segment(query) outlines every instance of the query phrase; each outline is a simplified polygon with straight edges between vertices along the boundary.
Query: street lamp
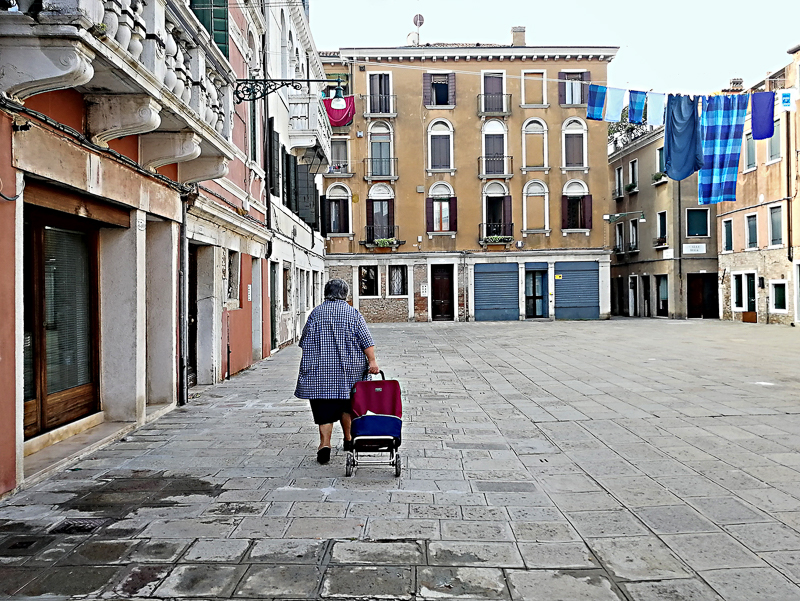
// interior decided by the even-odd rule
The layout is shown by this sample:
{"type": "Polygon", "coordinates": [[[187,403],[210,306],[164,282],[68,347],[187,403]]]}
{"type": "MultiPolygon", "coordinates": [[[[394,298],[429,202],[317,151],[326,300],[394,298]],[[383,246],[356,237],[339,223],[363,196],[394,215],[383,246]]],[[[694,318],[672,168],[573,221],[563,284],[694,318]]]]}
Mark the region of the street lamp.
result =
{"type": "Polygon", "coordinates": [[[645,216],[643,211],[634,211],[632,212],[627,212],[612,214],[607,214],[603,215],[603,220],[608,222],[613,223],[629,215],[639,215],[639,222],[645,223],[646,221],[645,216]]]}
{"type": "MultiPolygon", "coordinates": [[[[290,87],[300,91],[304,83],[333,83],[332,79],[237,79],[234,91],[235,102],[254,101],[261,99],[283,87],[290,87]]],[[[331,103],[331,108],[339,110],[346,108],[341,79],[337,77],[335,93],[331,103]]]]}

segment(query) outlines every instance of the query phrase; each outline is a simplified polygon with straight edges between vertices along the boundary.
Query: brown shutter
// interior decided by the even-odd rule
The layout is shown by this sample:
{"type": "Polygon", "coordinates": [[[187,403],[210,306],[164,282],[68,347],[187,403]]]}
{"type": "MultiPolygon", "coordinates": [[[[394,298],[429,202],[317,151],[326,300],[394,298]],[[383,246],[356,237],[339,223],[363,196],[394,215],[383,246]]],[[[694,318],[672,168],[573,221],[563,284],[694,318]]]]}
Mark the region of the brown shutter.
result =
{"type": "Polygon", "coordinates": [[[327,236],[329,227],[329,210],[327,198],[324,195],[320,197],[320,232],[323,237],[327,236]]]}
{"type": "Polygon", "coordinates": [[[350,233],[350,212],[351,208],[350,206],[351,202],[347,197],[339,201],[340,207],[341,225],[342,233],[350,233]]]}
{"type": "Polygon", "coordinates": [[[583,228],[588,229],[592,229],[592,195],[584,195],[581,200],[582,224],[583,228]]]}
{"type": "Polygon", "coordinates": [[[432,101],[432,78],[431,74],[427,73],[423,73],[423,88],[422,92],[423,100],[423,105],[427,106],[431,105],[432,101]]]}
{"type": "Polygon", "coordinates": [[[368,240],[374,239],[374,232],[373,228],[374,224],[374,214],[373,199],[367,199],[366,204],[366,214],[367,238],[368,240]]]}
{"type": "Polygon", "coordinates": [[[581,103],[584,104],[588,103],[588,84],[591,80],[591,75],[590,71],[584,71],[582,74],[582,81],[587,83],[581,86],[581,103]]]}
{"type": "Polygon", "coordinates": [[[454,106],[456,105],[456,74],[451,72],[448,76],[448,101],[449,105],[454,106]]]}
{"type": "Polygon", "coordinates": [[[425,208],[426,224],[426,232],[433,232],[434,228],[433,199],[429,196],[426,200],[425,208]]]}
{"type": "Polygon", "coordinates": [[[566,72],[558,72],[558,92],[559,104],[562,105],[566,104],[566,72]]]}
{"type": "Polygon", "coordinates": [[[503,197],[503,230],[501,235],[513,235],[513,230],[511,226],[512,222],[512,197],[509,195],[503,197]]]}
{"type": "Polygon", "coordinates": [[[395,220],[394,222],[395,206],[394,208],[395,200],[391,198],[388,202],[388,216],[389,236],[390,238],[394,234],[394,230],[395,220]]]}
{"type": "Polygon", "coordinates": [[[451,167],[450,152],[450,141],[449,136],[435,135],[431,137],[431,169],[445,169],[451,167]]]}
{"type": "Polygon", "coordinates": [[[449,227],[450,231],[457,231],[457,197],[451,197],[449,202],[450,218],[450,222],[449,227]]]}
{"type": "Polygon", "coordinates": [[[567,195],[562,195],[561,210],[561,230],[569,229],[569,203],[567,195]]]}

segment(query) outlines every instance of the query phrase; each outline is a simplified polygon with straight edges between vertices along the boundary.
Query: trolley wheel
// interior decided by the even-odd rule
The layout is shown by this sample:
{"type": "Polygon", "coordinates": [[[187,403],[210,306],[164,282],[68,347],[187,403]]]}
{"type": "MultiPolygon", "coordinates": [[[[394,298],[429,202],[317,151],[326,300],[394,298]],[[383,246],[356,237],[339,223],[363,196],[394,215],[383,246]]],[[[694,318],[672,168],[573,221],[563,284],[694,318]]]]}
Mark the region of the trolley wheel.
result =
{"type": "Polygon", "coordinates": [[[351,477],[353,473],[354,465],[355,461],[352,453],[348,452],[346,456],[346,469],[345,474],[347,477],[351,477]]]}
{"type": "Polygon", "coordinates": [[[396,452],[394,457],[395,477],[399,477],[401,474],[401,467],[400,454],[396,452]]]}

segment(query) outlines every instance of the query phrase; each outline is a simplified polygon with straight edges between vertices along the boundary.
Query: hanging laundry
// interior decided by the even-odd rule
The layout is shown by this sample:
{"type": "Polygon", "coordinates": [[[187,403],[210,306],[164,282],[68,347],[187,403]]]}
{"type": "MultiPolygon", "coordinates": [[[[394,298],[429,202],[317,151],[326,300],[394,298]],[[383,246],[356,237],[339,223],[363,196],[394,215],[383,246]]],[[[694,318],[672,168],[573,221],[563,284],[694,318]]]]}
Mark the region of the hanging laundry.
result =
{"type": "Polygon", "coordinates": [[[720,95],[708,97],[701,121],[703,163],[698,179],[698,192],[699,204],[715,204],[719,202],[736,200],[736,186],[745,120],[748,102],[748,95],[720,95]]]}
{"type": "Polygon", "coordinates": [[[666,98],[666,94],[647,92],[647,110],[648,114],[647,119],[647,124],[656,127],[664,125],[664,118],[666,98]]]}
{"type": "Polygon", "coordinates": [[[604,120],[608,122],[620,122],[624,102],[624,98],[626,90],[617,88],[607,88],[607,98],[605,116],[604,120]]]}
{"type": "Polygon", "coordinates": [[[641,91],[630,90],[628,119],[630,123],[635,123],[640,124],[643,122],[646,97],[646,93],[641,91]]]}
{"type": "Polygon", "coordinates": [[[698,111],[700,102],[700,96],[693,97],[669,94],[666,111],[666,126],[664,147],[666,172],[671,179],[681,181],[700,169],[703,165],[702,141],[700,135],[700,119],[698,111]]]}
{"type": "Polygon", "coordinates": [[[587,115],[587,119],[599,120],[603,121],[603,109],[607,88],[604,86],[594,84],[590,84],[588,88],[587,115]]]}
{"type": "Polygon", "coordinates": [[[774,132],[774,112],[775,92],[757,92],[752,95],[751,100],[751,121],[753,140],[761,140],[771,138],[774,132]]]}
{"type": "Polygon", "coordinates": [[[354,96],[346,96],[344,98],[346,105],[344,109],[333,109],[331,106],[332,98],[327,98],[323,100],[329,119],[331,126],[335,127],[339,127],[347,125],[351,123],[355,114],[355,100],[354,96]]]}

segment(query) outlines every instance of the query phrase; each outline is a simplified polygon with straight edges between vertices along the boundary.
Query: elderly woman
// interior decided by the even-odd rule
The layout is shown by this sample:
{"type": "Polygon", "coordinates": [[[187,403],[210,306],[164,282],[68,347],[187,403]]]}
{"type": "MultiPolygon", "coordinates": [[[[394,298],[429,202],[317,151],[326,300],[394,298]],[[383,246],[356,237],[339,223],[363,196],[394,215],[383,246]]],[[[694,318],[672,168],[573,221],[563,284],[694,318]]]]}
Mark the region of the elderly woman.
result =
{"type": "Polygon", "coordinates": [[[344,436],[344,450],[350,449],[350,390],[353,384],[363,378],[365,370],[374,374],[379,373],[373,340],[362,315],[346,302],[350,287],[343,279],[332,279],[326,283],[324,291],[325,301],[310,313],[299,343],[303,351],[295,394],[298,398],[309,399],[315,423],[319,426],[320,442],[317,453],[317,461],[323,465],[330,460],[333,423],[340,420],[344,436]]]}

